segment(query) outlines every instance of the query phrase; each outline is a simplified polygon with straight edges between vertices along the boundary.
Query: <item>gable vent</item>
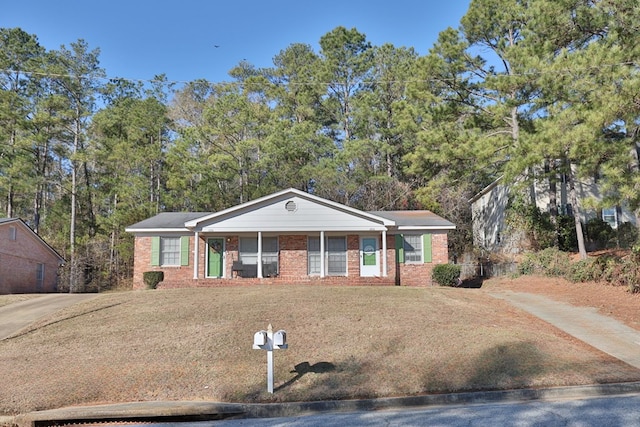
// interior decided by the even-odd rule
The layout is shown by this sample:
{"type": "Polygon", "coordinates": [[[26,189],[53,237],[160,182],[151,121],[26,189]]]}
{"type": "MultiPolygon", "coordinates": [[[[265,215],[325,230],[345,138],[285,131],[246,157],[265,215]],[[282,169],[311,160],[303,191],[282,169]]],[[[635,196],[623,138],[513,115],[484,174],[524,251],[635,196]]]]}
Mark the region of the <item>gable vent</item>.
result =
{"type": "Polygon", "coordinates": [[[285,209],[289,212],[295,212],[297,209],[297,204],[293,201],[287,201],[285,205],[285,209]]]}

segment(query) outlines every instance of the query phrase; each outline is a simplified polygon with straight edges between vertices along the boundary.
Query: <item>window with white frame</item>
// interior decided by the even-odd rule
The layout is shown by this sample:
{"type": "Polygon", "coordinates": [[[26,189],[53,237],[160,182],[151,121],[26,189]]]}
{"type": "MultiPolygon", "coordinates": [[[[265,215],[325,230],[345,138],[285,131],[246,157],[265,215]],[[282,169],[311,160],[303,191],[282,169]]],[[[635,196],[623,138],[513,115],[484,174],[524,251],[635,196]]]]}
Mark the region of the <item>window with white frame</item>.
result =
{"type": "Polygon", "coordinates": [[[10,226],[9,229],[9,240],[15,241],[17,237],[17,231],[16,227],[12,226],[10,226]]]}
{"type": "Polygon", "coordinates": [[[327,238],[327,275],[346,275],[347,271],[347,252],[346,237],[337,237],[331,236],[327,238]]]}
{"type": "Polygon", "coordinates": [[[248,265],[257,265],[257,258],[258,246],[257,237],[241,237],[239,240],[239,258],[242,263],[248,265]]]}
{"type": "MultiPolygon", "coordinates": [[[[252,265],[257,265],[258,253],[258,242],[257,237],[240,237],[239,256],[240,260],[243,264],[252,265]]],[[[275,236],[266,236],[262,238],[262,264],[277,265],[278,259],[278,238],[275,236]]]]}
{"type": "Polygon", "coordinates": [[[180,237],[160,237],[160,265],[167,266],[176,266],[180,265],[181,246],[181,242],[180,237]]]}
{"type": "MultiPolygon", "coordinates": [[[[325,270],[328,275],[347,275],[347,250],[346,237],[342,236],[330,236],[325,239],[326,247],[325,259],[326,261],[325,270]]],[[[308,241],[308,275],[319,275],[321,271],[320,237],[309,236],[308,241]]]]}
{"type": "Polygon", "coordinates": [[[277,265],[278,259],[278,241],[277,237],[263,237],[262,242],[262,261],[263,265],[277,265]]]}
{"type": "Polygon", "coordinates": [[[618,224],[617,219],[617,212],[616,208],[610,208],[608,209],[603,209],[602,212],[602,220],[607,223],[614,229],[616,229],[618,224]]]}
{"type": "Polygon", "coordinates": [[[405,263],[421,263],[423,259],[422,256],[422,246],[423,238],[421,234],[416,235],[404,234],[404,253],[405,263]]]}

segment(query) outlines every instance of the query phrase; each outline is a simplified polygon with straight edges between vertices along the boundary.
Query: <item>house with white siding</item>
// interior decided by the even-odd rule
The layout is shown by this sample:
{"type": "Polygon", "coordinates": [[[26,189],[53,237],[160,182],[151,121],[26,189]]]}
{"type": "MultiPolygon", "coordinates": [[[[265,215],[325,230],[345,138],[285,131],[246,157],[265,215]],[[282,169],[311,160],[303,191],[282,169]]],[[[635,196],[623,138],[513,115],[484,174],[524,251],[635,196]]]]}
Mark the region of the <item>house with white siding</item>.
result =
{"type": "MultiPolygon", "coordinates": [[[[502,176],[476,194],[470,201],[472,212],[473,239],[475,247],[493,251],[505,250],[511,252],[518,252],[519,236],[508,235],[506,228],[506,216],[510,199],[514,194],[515,188],[527,193],[524,197],[528,200],[534,200],[537,207],[543,212],[550,212],[551,202],[549,195],[549,184],[547,179],[535,179],[531,185],[525,186],[506,183],[502,176]]],[[[592,209],[582,206],[583,201],[590,199],[596,201],[601,201],[602,197],[598,183],[593,179],[575,181],[576,197],[580,205],[578,210],[583,224],[594,218],[599,218],[606,222],[614,229],[626,222],[636,224],[636,217],[633,212],[624,206],[611,206],[601,209],[592,209]]],[[[559,214],[572,215],[574,208],[570,202],[567,182],[562,175],[556,186],[556,198],[557,210],[559,214]]]]}
{"type": "Polygon", "coordinates": [[[448,231],[455,229],[455,225],[429,211],[386,211],[366,212],[294,189],[288,189],[217,212],[172,212],[162,213],[126,228],[135,238],[134,273],[134,288],[142,288],[144,271],[164,271],[164,279],[159,287],[209,286],[236,285],[257,283],[263,284],[398,285],[430,285],[433,266],[448,262],[448,231]]]}

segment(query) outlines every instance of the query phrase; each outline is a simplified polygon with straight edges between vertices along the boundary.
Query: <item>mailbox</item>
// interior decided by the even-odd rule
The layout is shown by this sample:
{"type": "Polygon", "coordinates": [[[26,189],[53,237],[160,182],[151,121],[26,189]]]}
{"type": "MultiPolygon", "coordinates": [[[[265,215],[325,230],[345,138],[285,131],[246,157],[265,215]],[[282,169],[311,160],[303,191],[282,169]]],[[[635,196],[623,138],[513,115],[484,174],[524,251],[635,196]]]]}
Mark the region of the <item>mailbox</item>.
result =
{"type": "Polygon", "coordinates": [[[275,348],[284,349],[288,348],[286,337],[286,332],[283,330],[279,330],[274,334],[273,339],[273,344],[275,348]]]}
{"type": "Polygon", "coordinates": [[[273,393],[273,350],[278,349],[287,349],[288,347],[286,336],[286,332],[283,330],[279,330],[274,333],[271,325],[269,323],[267,331],[262,330],[255,333],[254,336],[253,349],[267,350],[267,390],[269,393],[273,393]]]}
{"type": "Polygon", "coordinates": [[[268,341],[267,335],[267,331],[262,330],[255,333],[254,336],[253,348],[255,349],[259,349],[266,345],[268,341]]]}

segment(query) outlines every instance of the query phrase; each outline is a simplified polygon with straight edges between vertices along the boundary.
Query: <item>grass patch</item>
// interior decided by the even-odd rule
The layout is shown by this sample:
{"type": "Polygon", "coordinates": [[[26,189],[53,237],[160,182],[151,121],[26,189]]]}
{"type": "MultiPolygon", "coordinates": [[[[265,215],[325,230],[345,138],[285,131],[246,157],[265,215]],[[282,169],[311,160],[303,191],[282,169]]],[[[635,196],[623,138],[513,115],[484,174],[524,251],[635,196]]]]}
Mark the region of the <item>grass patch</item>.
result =
{"type": "Polygon", "coordinates": [[[477,290],[442,288],[364,287],[256,286],[248,287],[139,291],[105,294],[63,310],[9,339],[0,342],[0,415],[72,405],[155,400],[204,400],[234,402],[268,402],[380,397],[458,391],[570,385],[640,380],[640,372],[571,338],[547,324],[477,290]],[[270,324],[287,332],[290,349],[275,352],[275,395],[266,393],[266,352],[251,349],[253,333],[270,324]]]}

